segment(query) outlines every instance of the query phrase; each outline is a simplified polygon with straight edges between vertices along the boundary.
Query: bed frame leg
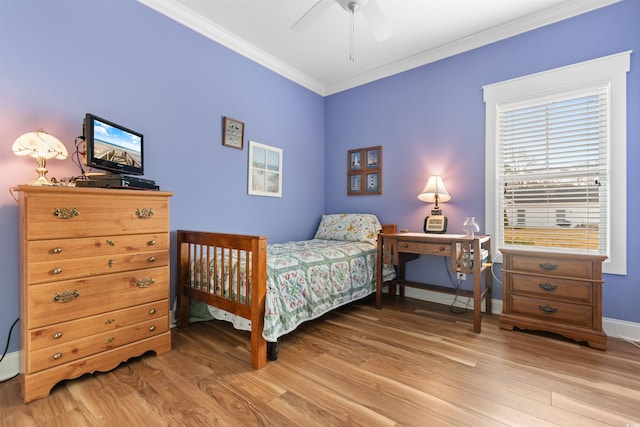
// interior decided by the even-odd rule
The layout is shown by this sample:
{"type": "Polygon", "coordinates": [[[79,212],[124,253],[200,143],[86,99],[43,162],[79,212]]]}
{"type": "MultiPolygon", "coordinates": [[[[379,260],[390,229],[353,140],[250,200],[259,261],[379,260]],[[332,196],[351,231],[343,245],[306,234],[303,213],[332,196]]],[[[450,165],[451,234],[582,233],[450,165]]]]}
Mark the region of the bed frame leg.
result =
{"type": "Polygon", "coordinates": [[[267,359],[271,361],[274,361],[278,359],[279,355],[279,347],[278,342],[267,342],[267,359]]]}

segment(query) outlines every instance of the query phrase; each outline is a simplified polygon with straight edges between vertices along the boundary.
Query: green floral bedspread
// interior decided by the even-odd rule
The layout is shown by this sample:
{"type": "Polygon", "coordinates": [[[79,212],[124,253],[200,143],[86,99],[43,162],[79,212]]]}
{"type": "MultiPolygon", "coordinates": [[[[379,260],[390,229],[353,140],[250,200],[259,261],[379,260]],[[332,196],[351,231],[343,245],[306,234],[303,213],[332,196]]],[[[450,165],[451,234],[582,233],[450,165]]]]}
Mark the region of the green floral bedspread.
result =
{"type": "MultiPolygon", "coordinates": [[[[265,306],[265,324],[262,336],[268,341],[275,342],[277,338],[290,332],[303,322],[316,318],[335,308],[367,296],[375,291],[376,263],[376,246],[371,243],[316,239],[311,240],[268,245],[267,254],[267,290],[265,306]]],[[[213,318],[231,320],[237,328],[249,330],[250,322],[217,309],[192,300],[190,315],[190,321],[207,320],[213,318]]],[[[396,273],[391,266],[385,266],[383,274],[386,280],[390,280],[396,273]]]]}

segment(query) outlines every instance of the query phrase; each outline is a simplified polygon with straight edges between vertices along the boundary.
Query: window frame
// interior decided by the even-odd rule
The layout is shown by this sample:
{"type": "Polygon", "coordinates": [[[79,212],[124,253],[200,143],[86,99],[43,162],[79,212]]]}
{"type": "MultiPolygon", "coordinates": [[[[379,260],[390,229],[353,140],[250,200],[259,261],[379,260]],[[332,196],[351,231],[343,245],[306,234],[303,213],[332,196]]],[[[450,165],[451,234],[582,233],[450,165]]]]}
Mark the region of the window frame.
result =
{"type": "MultiPolygon", "coordinates": [[[[627,213],[626,198],[627,191],[626,156],[627,139],[626,130],[626,73],[630,71],[630,51],[620,53],[501,82],[483,86],[486,109],[485,150],[485,213],[487,234],[493,235],[504,224],[502,215],[497,215],[498,190],[496,165],[497,117],[498,106],[554,96],[564,93],[605,85],[609,86],[609,162],[616,166],[610,169],[610,185],[609,246],[606,254],[608,258],[603,265],[603,273],[627,275],[627,260],[626,249],[627,245],[626,230],[627,213]]],[[[493,245],[493,258],[495,262],[502,262],[499,241],[493,245]]],[[[536,251],[535,247],[525,249],[536,251]]]]}

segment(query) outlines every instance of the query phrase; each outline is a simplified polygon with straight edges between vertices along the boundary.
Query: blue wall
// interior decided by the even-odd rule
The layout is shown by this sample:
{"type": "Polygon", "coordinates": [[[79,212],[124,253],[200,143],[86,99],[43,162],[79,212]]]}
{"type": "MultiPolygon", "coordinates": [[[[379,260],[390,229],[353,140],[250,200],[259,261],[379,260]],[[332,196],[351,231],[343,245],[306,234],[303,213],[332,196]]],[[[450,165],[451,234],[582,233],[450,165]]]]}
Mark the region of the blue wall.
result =
{"type": "MultiPolygon", "coordinates": [[[[145,177],[156,180],[161,189],[174,192],[171,202],[172,239],[177,229],[193,229],[267,235],[270,242],[311,238],[324,210],[324,101],[322,97],[172,21],[133,0],[58,0],[54,2],[38,0],[0,0],[0,200],[0,233],[2,237],[0,319],[0,342],[5,343],[9,328],[18,315],[18,209],[7,188],[34,180],[36,163],[33,158],[18,158],[11,153],[11,144],[21,134],[41,127],[62,140],[71,153],[75,136],[82,135],[82,120],[85,113],[90,112],[143,133],[145,138],[145,177]],[[283,198],[247,195],[248,139],[283,148],[283,198]],[[221,125],[223,115],[245,122],[245,149],[241,151],[221,145],[221,125]]],[[[79,169],[68,159],[48,162],[49,178],[79,175],[79,169]]],[[[9,351],[18,350],[18,333],[15,329],[9,351]]]]}
{"type": "MultiPolygon", "coordinates": [[[[442,174],[453,200],[443,206],[453,232],[460,231],[464,216],[475,215],[484,225],[484,122],[483,85],[626,50],[640,51],[640,1],[629,0],[591,13],[332,96],[324,99],[132,0],[56,0],[0,0],[0,187],[6,188],[34,179],[35,160],[13,156],[9,148],[18,135],[41,127],[62,139],[71,152],[85,112],[91,112],[144,133],[146,146],[146,177],[155,179],[163,189],[173,191],[171,229],[195,229],[267,235],[272,242],[311,237],[322,213],[366,211],[378,214],[382,222],[396,222],[400,228],[419,230],[430,207],[415,198],[430,174],[442,174]],[[283,198],[247,196],[247,152],[221,146],[221,116],[229,116],[246,122],[245,139],[284,148],[283,198]],[[346,197],[346,154],[348,149],[382,145],[383,195],[346,197]],[[234,210],[222,209],[219,200],[234,210]]],[[[18,317],[17,205],[7,191],[0,191],[0,233],[3,237],[0,263],[2,298],[0,302],[0,342],[5,343],[10,324],[18,317]]],[[[640,171],[632,168],[639,158],[640,116],[640,64],[634,52],[628,80],[629,236],[638,235],[639,195],[631,183],[638,182],[640,171]]],[[[630,257],[628,276],[607,276],[604,291],[604,316],[640,323],[638,268],[630,257]]],[[[79,174],[71,160],[51,162],[49,176],[63,177],[79,174]]],[[[638,253],[639,241],[629,238],[629,254],[638,253]]],[[[19,349],[15,331],[9,351],[19,349]]],[[[433,282],[445,280],[432,271],[433,282]]],[[[493,295],[500,298],[499,285],[493,295]]]]}
{"type": "MultiPolygon", "coordinates": [[[[634,257],[640,252],[640,240],[633,238],[639,234],[640,194],[636,183],[640,181],[640,171],[637,167],[640,153],[640,1],[628,0],[611,6],[363,86],[327,97],[325,109],[326,212],[367,210],[378,215],[382,222],[396,222],[400,228],[418,231],[432,206],[416,199],[429,175],[441,174],[452,200],[441,205],[449,220],[449,232],[461,232],[465,216],[476,216],[484,232],[484,181],[485,109],[482,86],[632,49],[631,71],[627,74],[628,90],[628,142],[627,147],[628,169],[628,276],[606,275],[603,291],[603,316],[640,323],[640,265],[634,257]],[[345,160],[347,149],[383,145],[383,194],[379,196],[346,196],[344,189],[346,185],[345,160]]],[[[449,278],[441,261],[423,257],[408,268],[408,276],[426,278],[435,284],[449,284],[449,278]]],[[[492,296],[501,299],[501,286],[497,282],[492,296]]]]}

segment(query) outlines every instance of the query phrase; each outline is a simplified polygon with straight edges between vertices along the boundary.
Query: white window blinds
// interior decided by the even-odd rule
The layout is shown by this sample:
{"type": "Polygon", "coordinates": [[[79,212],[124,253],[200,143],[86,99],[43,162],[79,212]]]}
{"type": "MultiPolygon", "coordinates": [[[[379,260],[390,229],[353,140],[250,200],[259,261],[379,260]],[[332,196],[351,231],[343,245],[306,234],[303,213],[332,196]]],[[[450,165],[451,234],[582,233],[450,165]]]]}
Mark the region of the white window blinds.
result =
{"type": "Polygon", "coordinates": [[[499,106],[497,112],[497,160],[498,208],[503,220],[497,236],[501,247],[515,247],[524,248],[534,246],[538,249],[549,248],[561,251],[591,250],[601,254],[608,254],[609,191],[609,90],[607,85],[567,94],[540,99],[530,102],[499,106]]]}

